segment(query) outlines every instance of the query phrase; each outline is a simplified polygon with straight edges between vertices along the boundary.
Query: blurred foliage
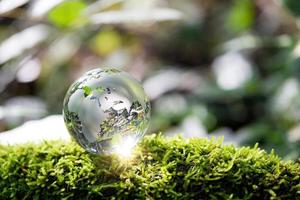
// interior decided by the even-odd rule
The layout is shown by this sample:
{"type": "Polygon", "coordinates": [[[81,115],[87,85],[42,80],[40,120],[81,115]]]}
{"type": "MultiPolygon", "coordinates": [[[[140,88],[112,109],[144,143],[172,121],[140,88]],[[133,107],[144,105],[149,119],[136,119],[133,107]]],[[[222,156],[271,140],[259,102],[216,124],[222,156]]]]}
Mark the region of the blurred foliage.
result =
{"type": "Polygon", "coordinates": [[[299,21],[300,5],[298,0],[186,0],[149,0],[145,1],[131,0],[63,0],[49,1],[35,0],[19,1],[2,0],[0,6],[0,131],[15,127],[28,120],[41,118],[46,115],[61,113],[63,97],[70,84],[84,72],[92,68],[110,66],[122,68],[143,82],[145,88],[150,97],[152,106],[152,124],[148,132],[165,131],[167,136],[182,133],[184,137],[209,137],[221,134],[225,135],[225,142],[231,142],[237,145],[258,143],[267,150],[274,149],[287,159],[297,159],[300,155],[300,74],[300,58],[299,21]]]}
{"type": "Polygon", "coordinates": [[[237,32],[241,32],[246,30],[248,29],[253,25],[254,21],[255,14],[253,1],[249,0],[235,0],[229,13],[227,21],[228,23],[228,29],[231,31],[237,32]]]}
{"type": "Polygon", "coordinates": [[[53,9],[52,10],[48,15],[49,21],[55,25],[62,28],[71,26],[72,25],[73,25],[79,21],[82,21],[82,12],[86,7],[86,3],[80,0],[70,0],[72,1],[67,1],[60,4],[53,9]]]}
{"type": "Polygon", "coordinates": [[[300,2],[296,0],[283,0],[285,6],[290,10],[292,14],[299,17],[300,15],[300,2]]]}
{"type": "Polygon", "coordinates": [[[97,53],[100,55],[104,55],[103,56],[111,54],[111,53],[120,48],[122,40],[122,39],[118,32],[117,32],[113,30],[103,30],[97,34],[92,40],[91,44],[91,48],[97,53]]]}

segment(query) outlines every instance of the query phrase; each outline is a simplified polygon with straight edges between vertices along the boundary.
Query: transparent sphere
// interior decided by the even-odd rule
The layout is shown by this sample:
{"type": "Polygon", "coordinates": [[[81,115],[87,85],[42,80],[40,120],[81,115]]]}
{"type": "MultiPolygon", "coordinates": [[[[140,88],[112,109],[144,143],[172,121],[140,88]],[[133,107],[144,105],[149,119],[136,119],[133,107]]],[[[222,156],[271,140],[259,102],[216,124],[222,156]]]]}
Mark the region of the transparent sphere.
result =
{"type": "Polygon", "coordinates": [[[73,137],[83,148],[92,153],[103,154],[117,152],[126,154],[130,149],[134,147],[139,140],[144,134],[148,128],[150,115],[150,104],[148,98],[143,89],[140,83],[128,74],[117,69],[110,68],[106,69],[96,69],[89,71],[71,85],[64,99],[63,112],[64,120],[68,130],[73,137]]]}

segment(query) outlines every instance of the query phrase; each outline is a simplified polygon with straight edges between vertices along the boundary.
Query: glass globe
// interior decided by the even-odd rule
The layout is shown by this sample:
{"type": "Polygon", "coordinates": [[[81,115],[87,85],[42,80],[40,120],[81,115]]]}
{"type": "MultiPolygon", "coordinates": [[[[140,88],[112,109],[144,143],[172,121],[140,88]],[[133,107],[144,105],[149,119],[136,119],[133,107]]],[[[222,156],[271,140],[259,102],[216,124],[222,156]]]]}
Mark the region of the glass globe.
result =
{"type": "Polygon", "coordinates": [[[95,69],[88,72],[81,77],[71,85],[65,97],[63,105],[63,114],[65,123],[69,132],[72,136],[83,148],[92,153],[99,154],[108,154],[115,152],[126,155],[143,136],[148,128],[150,116],[150,104],[147,96],[140,83],[127,73],[117,69],[110,68],[108,69],[95,69]]]}

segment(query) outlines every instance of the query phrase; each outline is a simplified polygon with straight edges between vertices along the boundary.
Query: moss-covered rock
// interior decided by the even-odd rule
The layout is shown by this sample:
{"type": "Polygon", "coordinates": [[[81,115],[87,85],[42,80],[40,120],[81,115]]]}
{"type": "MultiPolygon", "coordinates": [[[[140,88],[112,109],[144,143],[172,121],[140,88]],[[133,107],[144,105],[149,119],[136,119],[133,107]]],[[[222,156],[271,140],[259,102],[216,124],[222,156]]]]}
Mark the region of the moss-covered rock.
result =
{"type": "Polygon", "coordinates": [[[145,137],[136,149],[132,160],[123,160],[115,156],[94,156],[87,153],[76,144],[72,142],[68,143],[54,141],[46,142],[36,145],[30,144],[15,146],[0,146],[0,199],[69,199],[192,199],[300,199],[300,163],[296,161],[283,162],[273,151],[270,155],[257,147],[251,148],[247,147],[237,148],[230,146],[223,146],[221,140],[193,139],[187,141],[180,138],[168,139],[155,135],[145,137]]]}

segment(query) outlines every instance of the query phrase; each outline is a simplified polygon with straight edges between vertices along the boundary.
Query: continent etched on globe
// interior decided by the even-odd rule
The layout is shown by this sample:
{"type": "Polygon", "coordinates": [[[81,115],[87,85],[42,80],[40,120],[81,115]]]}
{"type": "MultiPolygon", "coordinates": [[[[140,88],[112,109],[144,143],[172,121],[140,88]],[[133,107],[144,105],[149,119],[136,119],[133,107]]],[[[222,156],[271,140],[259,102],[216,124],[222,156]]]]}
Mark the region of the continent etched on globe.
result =
{"type": "Polygon", "coordinates": [[[145,133],[149,125],[150,113],[150,104],[148,98],[143,89],[140,83],[127,73],[117,69],[112,68],[102,69],[98,68],[88,72],[81,77],[71,85],[65,97],[63,105],[63,112],[64,120],[68,130],[72,136],[83,148],[92,153],[100,154],[111,153],[117,148],[119,144],[126,140],[130,139],[135,145],[145,133]]]}

